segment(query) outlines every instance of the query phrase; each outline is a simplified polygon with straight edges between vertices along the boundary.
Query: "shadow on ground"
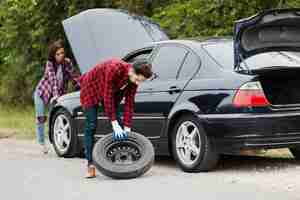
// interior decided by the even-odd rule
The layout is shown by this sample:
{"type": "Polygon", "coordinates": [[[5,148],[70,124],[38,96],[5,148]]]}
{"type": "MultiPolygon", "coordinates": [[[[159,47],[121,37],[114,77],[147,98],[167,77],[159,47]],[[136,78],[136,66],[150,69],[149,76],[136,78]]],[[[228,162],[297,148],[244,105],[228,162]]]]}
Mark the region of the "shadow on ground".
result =
{"type": "MultiPolygon", "coordinates": [[[[284,169],[286,168],[300,166],[300,161],[293,158],[274,158],[270,157],[252,156],[223,155],[220,159],[218,164],[215,170],[218,171],[228,171],[232,170],[245,171],[254,170],[261,171],[268,170],[272,171],[273,170],[284,169]]],[[[164,156],[157,156],[155,159],[155,164],[157,165],[164,166],[170,168],[175,168],[173,169],[179,168],[176,164],[172,157],[164,156]]]]}

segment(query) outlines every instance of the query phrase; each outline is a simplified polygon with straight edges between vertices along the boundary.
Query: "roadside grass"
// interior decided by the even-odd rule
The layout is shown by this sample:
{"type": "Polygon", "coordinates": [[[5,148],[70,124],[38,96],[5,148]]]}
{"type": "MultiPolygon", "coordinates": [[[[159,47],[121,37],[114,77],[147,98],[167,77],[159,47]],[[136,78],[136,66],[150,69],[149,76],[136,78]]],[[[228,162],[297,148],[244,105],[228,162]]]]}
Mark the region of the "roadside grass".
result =
{"type": "Polygon", "coordinates": [[[35,116],[34,107],[32,106],[28,106],[24,107],[20,106],[5,106],[0,104],[0,138],[7,137],[13,137],[23,139],[33,139],[35,136],[35,116]]]}
{"type": "Polygon", "coordinates": [[[272,149],[265,151],[267,152],[261,151],[259,151],[259,150],[254,153],[255,156],[263,157],[274,158],[280,158],[293,159],[293,155],[290,152],[288,148],[284,148],[280,149],[272,149]]]}

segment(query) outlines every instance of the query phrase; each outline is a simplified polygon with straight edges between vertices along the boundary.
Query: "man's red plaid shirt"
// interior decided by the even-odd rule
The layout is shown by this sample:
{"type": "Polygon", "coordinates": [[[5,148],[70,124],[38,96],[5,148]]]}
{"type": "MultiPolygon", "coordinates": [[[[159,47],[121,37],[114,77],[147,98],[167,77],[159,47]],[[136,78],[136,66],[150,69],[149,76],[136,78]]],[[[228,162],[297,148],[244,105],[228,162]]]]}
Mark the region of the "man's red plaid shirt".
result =
{"type": "Polygon", "coordinates": [[[123,122],[126,127],[131,127],[131,122],[134,104],[134,100],[137,89],[137,85],[128,83],[129,79],[128,72],[131,64],[125,62],[119,59],[113,58],[97,65],[89,71],[82,75],[80,79],[80,98],[81,106],[85,109],[97,105],[101,102],[103,102],[106,115],[113,121],[116,120],[116,110],[122,99],[125,97],[124,114],[123,116],[124,118],[123,122]],[[122,91],[120,94],[120,89],[127,84],[129,84],[122,91]]]}

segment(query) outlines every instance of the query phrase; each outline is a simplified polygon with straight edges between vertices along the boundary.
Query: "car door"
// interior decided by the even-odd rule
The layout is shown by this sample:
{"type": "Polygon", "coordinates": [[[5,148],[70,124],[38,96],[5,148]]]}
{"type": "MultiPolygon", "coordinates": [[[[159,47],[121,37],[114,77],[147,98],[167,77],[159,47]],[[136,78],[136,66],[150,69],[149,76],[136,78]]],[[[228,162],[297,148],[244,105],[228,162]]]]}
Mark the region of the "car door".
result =
{"type": "Polygon", "coordinates": [[[177,81],[178,72],[183,63],[188,52],[187,49],[182,46],[173,44],[162,44],[155,49],[150,59],[152,66],[154,76],[140,85],[135,100],[135,115],[133,121],[133,129],[139,132],[150,138],[158,138],[161,136],[169,112],[184,86],[184,81],[177,81]]]}
{"type": "MultiPolygon", "coordinates": [[[[106,115],[102,106],[99,107],[97,126],[96,135],[96,136],[100,136],[110,132],[112,131],[111,126],[106,115]]],[[[135,60],[144,58],[145,59],[149,58],[149,55],[150,57],[152,51],[152,47],[147,48],[141,49],[129,54],[122,59],[129,63],[133,63],[135,60]]],[[[122,117],[123,112],[124,98],[121,102],[121,104],[118,109],[119,109],[120,113],[121,120],[123,119],[123,115],[122,117]]],[[[136,116],[137,118],[138,116],[135,112],[133,115],[133,123],[136,116]]]]}

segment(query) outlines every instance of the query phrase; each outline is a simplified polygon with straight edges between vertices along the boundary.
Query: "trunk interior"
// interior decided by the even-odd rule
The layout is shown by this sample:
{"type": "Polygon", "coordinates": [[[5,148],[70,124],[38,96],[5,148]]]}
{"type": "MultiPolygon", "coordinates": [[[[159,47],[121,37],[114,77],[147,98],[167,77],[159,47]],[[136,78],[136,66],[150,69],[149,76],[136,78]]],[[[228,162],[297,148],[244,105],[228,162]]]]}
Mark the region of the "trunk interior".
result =
{"type": "Polygon", "coordinates": [[[259,79],[263,88],[265,94],[269,102],[273,105],[281,106],[285,106],[289,105],[291,106],[300,107],[300,73],[300,69],[289,69],[285,70],[278,70],[274,71],[266,72],[263,74],[259,75],[259,79]],[[299,104],[299,105],[295,105],[295,104],[299,104]]]}

